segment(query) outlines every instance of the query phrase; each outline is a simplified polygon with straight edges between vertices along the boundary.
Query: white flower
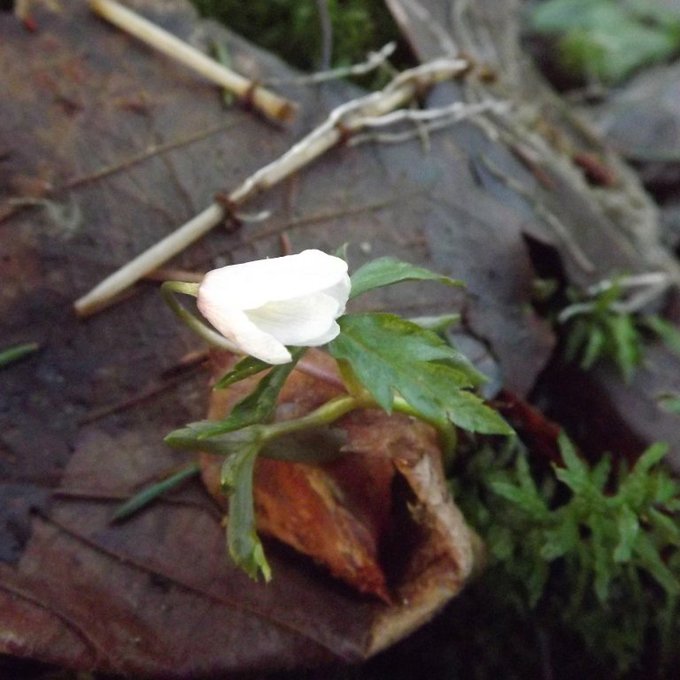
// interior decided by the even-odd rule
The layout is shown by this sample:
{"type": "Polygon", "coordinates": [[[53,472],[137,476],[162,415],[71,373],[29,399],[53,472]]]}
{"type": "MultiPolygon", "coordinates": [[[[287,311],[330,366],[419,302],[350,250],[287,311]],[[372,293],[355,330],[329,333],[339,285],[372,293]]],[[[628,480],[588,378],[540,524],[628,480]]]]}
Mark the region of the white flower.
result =
{"type": "Polygon", "coordinates": [[[240,351],[272,364],[283,364],[292,360],[286,346],[320,346],[338,336],[339,327],[335,320],[344,312],[351,286],[345,261],[317,250],[307,250],[298,254],[228,266],[208,272],[201,283],[198,292],[197,307],[207,320],[240,351]]]}

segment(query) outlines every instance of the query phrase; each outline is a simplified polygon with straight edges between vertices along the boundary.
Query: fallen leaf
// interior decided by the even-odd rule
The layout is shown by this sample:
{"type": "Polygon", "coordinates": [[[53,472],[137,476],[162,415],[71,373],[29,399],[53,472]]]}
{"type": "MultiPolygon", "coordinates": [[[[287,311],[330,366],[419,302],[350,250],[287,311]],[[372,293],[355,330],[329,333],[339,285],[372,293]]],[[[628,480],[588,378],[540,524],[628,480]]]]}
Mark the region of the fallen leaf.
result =
{"type": "MultiPolygon", "coordinates": [[[[431,603],[433,613],[444,603],[429,592],[433,575],[423,568],[414,571],[409,565],[431,561],[421,555],[420,551],[441,552],[439,580],[463,584],[473,566],[471,537],[457,509],[441,490],[445,484],[436,434],[431,427],[408,417],[397,414],[390,416],[377,409],[355,411],[335,424],[347,434],[341,456],[327,462],[310,464],[259,458],[256,465],[254,496],[259,530],[280,540],[312,558],[360,592],[373,594],[389,604],[407,599],[416,608],[423,599],[431,603]],[[455,536],[447,535],[434,519],[435,509],[428,501],[432,494],[448,506],[447,513],[458,521],[451,526],[455,536]],[[418,491],[409,487],[413,469],[418,467],[424,459],[428,459],[433,474],[427,482],[417,482],[418,491]],[[396,475],[401,476],[403,489],[398,493],[396,475]]],[[[335,362],[323,352],[310,349],[305,358],[305,370],[296,369],[291,375],[281,393],[277,413],[281,421],[302,416],[340,393],[335,362]]],[[[213,390],[209,418],[217,420],[225,416],[234,404],[253,389],[261,376],[254,376],[225,390],[213,390]]],[[[211,493],[225,505],[219,482],[222,457],[202,454],[203,479],[211,493]]],[[[233,357],[223,353],[214,356],[215,381],[233,366],[233,357]]]]}

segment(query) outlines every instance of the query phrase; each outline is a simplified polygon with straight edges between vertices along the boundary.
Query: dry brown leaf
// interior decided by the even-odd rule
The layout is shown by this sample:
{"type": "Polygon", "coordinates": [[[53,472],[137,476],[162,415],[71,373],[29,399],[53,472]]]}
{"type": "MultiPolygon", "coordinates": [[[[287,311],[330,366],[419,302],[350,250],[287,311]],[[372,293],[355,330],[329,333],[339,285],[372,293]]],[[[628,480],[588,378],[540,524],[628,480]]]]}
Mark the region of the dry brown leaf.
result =
{"type": "MultiPolygon", "coordinates": [[[[430,426],[405,416],[372,409],[355,411],[339,420],[336,426],[347,434],[342,456],[328,462],[309,464],[259,458],[256,466],[254,496],[259,530],[280,540],[325,566],[330,572],[360,592],[373,594],[400,611],[405,601],[417,610],[424,601],[431,610],[420,615],[430,615],[461,587],[473,568],[473,538],[446,489],[436,435],[430,426]],[[440,600],[444,581],[451,588],[447,596],[440,600]]],[[[280,396],[277,412],[279,421],[301,416],[340,393],[334,360],[321,351],[311,350],[305,355],[305,368],[293,370],[280,396]]],[[[226,415],[236,402],[253,389],[261,376],[254,376],[226,390],[213,390],[209,418],[218,420],[226,415]]],[[[221,457],[204,453],[201,457],[204,481],[212,494],[224,505],[218,482],[221,457]]],[[[214,374],[217,379],[233,366],[234,359],[229,354],[214,354],[214,374]]]]}

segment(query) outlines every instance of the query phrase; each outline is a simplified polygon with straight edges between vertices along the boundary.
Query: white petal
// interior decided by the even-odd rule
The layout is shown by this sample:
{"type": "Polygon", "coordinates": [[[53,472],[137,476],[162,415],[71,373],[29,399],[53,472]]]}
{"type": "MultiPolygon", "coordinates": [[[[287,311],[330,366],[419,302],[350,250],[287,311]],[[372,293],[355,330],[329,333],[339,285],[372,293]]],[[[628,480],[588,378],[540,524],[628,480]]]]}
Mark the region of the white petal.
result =
{"type": "Polygon", "coordinates": [[[198,292],[211,297],[220,297],[229,305],[245,310],[260,307],[268,302],[298,298],[306,294],[322,291],[343,283],[347,275],[347,264],[341,259],[316,250],[306,250],[299,254],[256,261],[224,267],[207,273],[198,292]]]}
{"type": "Polygon", "coordinates": [[[243,311],[220,303],[216,304],[209,298],[199,296],[197,304],[201,312],[219,332],[234,343],[243,352],[271,364],[281,364],[289,362],[292,358],[284,344],[271,335],[259,329],[248,317],[243,311]]]}
{"type": "Polygon", "coordinates": [[[268,303],[257,309],[246,312],[251,321],[263,331],[274,337],[285,345],[295,345],[308,346],[310,341],[327,334],[330,327],[334,324],[338,309],[338,301],[322,292],[295,299],[268,303]]]}
{"type": "Polygon", "coordinates": [[[325,344],[336,338],[340,332],[340,327],[334,320],[325,333],[315,338],[311,338],[305,342],[305,346],[313,347],[317,347],[325,344]]]}
{"type": "Polygon", "coordinates": [[[351,281],[349,276],[346,273],[334,286],[323,291],[326,294],[336,299],[338,303],[338,309],[336,314],[336,318],[344,313],[351,289],[351,281]]]}

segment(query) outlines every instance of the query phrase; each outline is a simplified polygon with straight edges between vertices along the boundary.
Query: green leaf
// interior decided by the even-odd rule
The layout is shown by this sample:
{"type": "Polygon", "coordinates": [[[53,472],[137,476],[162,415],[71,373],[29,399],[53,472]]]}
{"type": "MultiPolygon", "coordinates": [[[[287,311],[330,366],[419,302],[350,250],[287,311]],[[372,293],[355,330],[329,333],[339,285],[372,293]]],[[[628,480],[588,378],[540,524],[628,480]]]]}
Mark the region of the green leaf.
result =
{"type": "Polygon", "coordinates": [[[271,579],[271,569],[266,559],[262,545],[257,534],[253,496],[253,477],[255,463],[259,449],[257,445],[244,447],[224,460],[222,469],[221,480],[222,489],[229,495],[229,510],[227,532],[227,544],[229,553],[235,564],[244,570],[255,581],[261,573],[266,582],[271,579]]]}
{"type": "MultiPolygon", "coordinates": [[[[507,423],[498,412],[486,405],[480,397],[468,391],[450,389],[443,403],[449,420],[459,427],[469,431],[484,434],[499,434],[510,435],[515,432],[507,423]]],[[[440,371],[442,367],[433,367],[436,373],[440,371]]]]}
{"type": "Polygon", "coordinates": [[[562,32],[574,28],[592,25],[593,21],[598,19],[597,14],[593,19],[594,10],[597,10],[597,0],[551,0],[540,4],[531,12],[530,17],[532,28],[539,32],[562,32]]]}
{"type": "Polygon", "coordinates": [[[462,354],[450,346],[435,334],[397,316],[389,314],[353,314],[340,318],[341,334],[329,344],[329,351],[337,360],[349,363],[357,379],[385,411],[392,412],[396,393],[400,395],[419,417],[439,425],[447,420],[488,433],[511,434],[511,428],[478,399],[472,395],[462,396],[462,389],[477,385],[484,379],[462,354]]]}
{"type": "Polygon", "coordinates": [[[415,323],[425,329],[441,334],[445,332],[449,327],[460,322],[462,315],[454,313],[433,316],[413,317],[409,319],[411,322],[415,323]]]}
{"type": "Polygon", "coordinates": [[[198,438],[203,439],[271,420],[276,406],[278,396],[285,382],[304,352],[307,348],[291,348],[292,361],[288,363],[274,366],[267,375],[262,378],[255,389],[235,406],[227,417],[221,421],[214,423],[212,427],[202,428],[198,438]]]}
{"type": "Polygon", "coordinates": [[[113,517],[113,521],[120,521],[127,518],[152,502],[161,495],[175,488],[190,477],[196,475],[200,472],[200,464],[192,462],[159,482],[150,485],[141,490],[119,506],[114,513],[113,517]]]}
{"type": "Polygon", "coordinates": [[[263,361],[251,356],[247,356],[241,360],[214,385],[214,389],[223,389],[251,376],[271,368],[271,364],[263,361]]]}
{"type": "Polygon", "coordinates": [[[463,286],[462,282],[433,272],[425,268],[412,265],[392,257],[383,257],[372,261],[359,268],[351,277],[352,284],[350,298],[358,296],[371,290],[409,280],[417,280],[422,281],[427,280],[436,281],[453,286],[463,286]]]}
{"type": "Polygon", "coordinates": [[[678,14],[654,10],[647,0],[634,6],[629,2],[613,2],[609,0],[550,0],[537,6],[530,16],[532,26],[537,32],[561,34],[558,43],[559,56],[564,67],[582,76],[597,77],[606,82],[617,82],[641,65],[665,59],[678,47],[678,14]]]}
{"type": "Polygon", "coordinates": [[[13,346],[0,351],[0,367],[6,366],[32,353],[36,352],[39,348],[38,343],[32,342],[13,346]]]}
{"type": "Polygon", "coordinates": [[[650,470],[661,462],[667,454],[669,447],[666,443],[660,442],[656,442],[648,447],[641,455],[633,467],[632,475],[646,475],[650,470]]]}
{"type": "Polygon", "coordinates": [[[589,473],[587,464],[579,457],[573,445],[564,432],[560,432],[558,439],[558,443],[561,456],[565,464],[565,468],[556,468],[555,473],[558,479],[568,485],[573,492],[577,494],[582,492],[590,487],[589,473]]]}

